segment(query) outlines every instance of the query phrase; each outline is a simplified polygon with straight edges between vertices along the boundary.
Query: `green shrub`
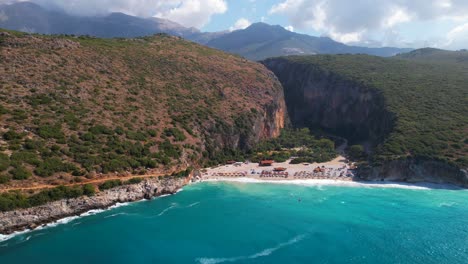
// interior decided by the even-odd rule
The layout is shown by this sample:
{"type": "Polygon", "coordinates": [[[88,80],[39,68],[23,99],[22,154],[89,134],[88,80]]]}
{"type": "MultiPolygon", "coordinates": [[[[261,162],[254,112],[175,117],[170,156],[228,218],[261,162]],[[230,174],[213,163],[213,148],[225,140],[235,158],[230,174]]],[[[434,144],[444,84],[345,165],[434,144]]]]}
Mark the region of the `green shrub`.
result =
{"type": "Polygon", "coordinates": [[[24,135],[23,133],[18,133],[12,130],[9,130],[3,134],[3,138],[8,141],[17,140],[22,139],[24,135]]]}
{"type": "Polygon", "coordinates": [[[101,191],[114,188],[122,185],[122,181],[120,180],[109,180],[99,185],[99,188],[101,191]]]}
{"type": "Polygon", "coordinates": [[[59,125],[43,125],[38,128],[38,135],[45,139],[50,139],[52,138],[60,140],[61,139],[63,140],[65,136],[64,135],[61,129],[61,126],[59,125]]]}
{"type": "Polygon", "coordinates": [[[8,172],[12,175],[13,179],[18,180],[24,180],[30,178],[32,175],[32,173],[28,170],[22,166],[19,166],[15,168],[9,171],[11,172],[8,172]]]}
{"type": "Polygon", "coordinates": [[[365,158],[366,154],[362,145],[353,145],[348,148],[347,153],[348,154],[350,159],[353,160],[360,160],[364,158],[365,158]]]}
{"type": "Polygon", "coordinates": [[[78,168],[72,164],[67,163],[63,162],[58,158],[47,158],[41,163],[39,165],[35,170],[35,174],[41,177],[47,177],[51,176],[55,173],[60,172],[72,172],[76,170],[78,170],[78,168]]]}
{"type": "Polygon", "coordinates": [[[96,189],[95,191],[95,187],[91,184],[86,184],[82,186],[83,192],[83,194],[87,196],[91,196],[95,195],[96,189]]]}
{"type": "Polygon", "coordinates": [[[168,128],[164,130],[164,134],[168,137],[173,137],[175,141],[183,141],[187,138],[186,137],[182,131],[181,131],[177,128],[168,128]]]}
{"type": "Polygon", "coordinates": [[[37,206],[53,201],[58,201],[56,200],[75,198],[79,197],[83,195],[83,190],[81,186],[70,187],[64,186],[59,186],[52,189],[44,190],[27,198],[28,202],[28,206],[37,206]]]}
{"type": "Polygon", "coordinates": [[[21,164],[26,163],[31,165],[38,166],[40,163],[40,161],[36,153],[31,151],[27,151],[21,150],[23,151],[17,151],[13,152],[10,158],[12,164],[21,164]]]}
{"type": "Polygon", "coordinates": [[[4,184],[9,182],[10,181],[10,177],[6,175],[0,174],[0,184],[4,184]]]}
{"type": "Polygon", "coordinates": [[[98,126],[94,126],[90,128],[89,127],[89,132],[95,135],[100,135],[102,134],[111,135],[115,132],[114,131],[110,129],[105,126],[101,125],[96,125],[98,126]]]}
{"type": "Polygon", "coordinates": [[[8,211],[13,210],[19,208],[25,208],[29,206],[29,203],[27,198],[25,195],[18,192],[11,192],[9,193],[1,193],[0,196],[0,211],[8,211]]]}
{"type": "Polygon", "coordinates": [[[9,156],[3,153],[0,153],[0,172],[3,171],[7,170],[9,168],[10,164],[10,158],[8,157],[9,156]]]}
{"type": "Polygon", "coordinates": [[[0,105],[0,116],[4,114],[7,114],[8,112],[8,111],[4,106],[0,105]]]}
{"type": "Polygon", "coordinates": [[[142,182],[143,180],[143,178],[132,178],[127,181],[123,183],[126,185],[137,184],[142,182]]]}

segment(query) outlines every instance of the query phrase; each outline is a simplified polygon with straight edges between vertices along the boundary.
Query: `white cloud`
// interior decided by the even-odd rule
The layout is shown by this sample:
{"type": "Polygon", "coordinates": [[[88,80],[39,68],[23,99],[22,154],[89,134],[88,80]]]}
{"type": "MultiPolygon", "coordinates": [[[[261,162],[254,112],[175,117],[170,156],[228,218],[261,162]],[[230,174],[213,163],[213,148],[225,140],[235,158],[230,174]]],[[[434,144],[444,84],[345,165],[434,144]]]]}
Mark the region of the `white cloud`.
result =
{"type": "Polygon", "coordinates": [[[285,29],[289,31],[294,32],[294,27],[290,25],[288,26],[286,26],[285,29]]]}
{"type": "MultiPolygon", "coordinates": [[[[121,12],[126,14],[144,17],[150,17],[155,16],[172,20],[188,27],[202,27],[208,23],[213,15],[225,13],[228,8],[226,0],[29,0],[45,7],[63,10],[70,14],[91,16],[96,15],[102,15],[114,12],[121,12]]],[[[0,4],[14,2],[18,2],[23,0],[0,0],[0,4]]]]}
{"type": "Polygon", "coordinates": [[[159,1],[165,3],[160,5],[164,7],[163,10],[155,14],[155,16],[168,19],[179,23],[185,26],[190,27],[196,27],[200,28],[207,24],[210,20],[212,15],[225,13],[228,9],[227,4],[224,0],[170,0],[166,1],[159,1]]]}
{"type": "Polygon", "coordinates": [[[314,30],[322,34],[327,35],[336,40],[347,43],[362,42],[372,42],[372,38],[379,34],[379,41],[385,41],[392,44],[397,40],[403,41],[399,33],[399,28],[407,23],[425,21],[433,21],[441,19],[447,19],[461,23],[468,23],[468,0],[355,0],[351,1],[335,0],[283,0],[270,8],[269,14],[278,14],[286,16],[293,27],[300,30],[314,30]]]}
{"type": "Polygon", "coordinates": [[[468,49],[468,23],[465,23],[454,28],[450,31],[448,32],[446,37],[447,41],[444,45],[441,46],[446,47],[453,49],[468,49]]]}
{"type": "Polygon", "coordinates": [[[244,18],[239,18],[235,23],[229,30],[232,31],[242,29],[244,29],[248,27],[252,24],[248,19],[244,18]]]}

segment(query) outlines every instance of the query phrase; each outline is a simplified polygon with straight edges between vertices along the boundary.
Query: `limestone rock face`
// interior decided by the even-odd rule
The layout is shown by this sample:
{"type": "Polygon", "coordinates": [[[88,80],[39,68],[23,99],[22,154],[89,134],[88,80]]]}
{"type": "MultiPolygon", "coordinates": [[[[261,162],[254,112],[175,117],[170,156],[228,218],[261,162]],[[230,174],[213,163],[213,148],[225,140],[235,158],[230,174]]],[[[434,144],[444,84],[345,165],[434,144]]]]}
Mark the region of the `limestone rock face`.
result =
{"type": "Polygon", "coordinates": [[[118,203],[129,202],[147,199],[165,194],[173,194],[187,183],[185,178],[175,178],[166,177],[162,178],[148,179],[140,183],[133,185],[123,186],[97,193],[95,196],[89,197],[84,196],[78,198],[62,200],[46,204],[41,206],[13,211],[0,213],[0,234],[8,234],[13,232],[30,228],[34,228],[43,224],[52,222],[59,219],[67,217],[81,214],[90,210],[107,208],[118,203]]]}
{"type": "MultiPolygon", "coordinates": [[[[365,145],[369,151],[383,142],[394,129],[396,117],[388,108],[383,94],[378,90],[367,87],[358,81],[347,79],[335,73],[323,69],[317,66],[298,63],[292,63],[286,58],[272,58],[262,62],[267,68],[274,72],[283,86],[285,99],[290,122],[296,127],[309,127],[323,130],[329,133],[343,137],[349,140],[351,144],[359,143],[365,145]]],[[[457,168],[436,160],[426,160],[409,157],[385,162],[366,167],[360,168],[359,175],[362,180],[386,180],[414,182],[448,183],[468,187],[468,174],[466,170],[457,168]]]]}
{"type": "Polygon", "coordinates": [[[284,88],[285,99],[290,120],[293,125],[299,127],[306,126],[320,128],[326,131],[346,138],[351,141],[368,141],[372,144],[379,142],[392,130],[394,122],[394,115],[386,109],[383,95],[374,90],[363,86],[355,82],[344,79],[332,73],[299,64],[292,64],[285,60],[280,58],[263,61],[265,65],[276,74],[284,88]]]}

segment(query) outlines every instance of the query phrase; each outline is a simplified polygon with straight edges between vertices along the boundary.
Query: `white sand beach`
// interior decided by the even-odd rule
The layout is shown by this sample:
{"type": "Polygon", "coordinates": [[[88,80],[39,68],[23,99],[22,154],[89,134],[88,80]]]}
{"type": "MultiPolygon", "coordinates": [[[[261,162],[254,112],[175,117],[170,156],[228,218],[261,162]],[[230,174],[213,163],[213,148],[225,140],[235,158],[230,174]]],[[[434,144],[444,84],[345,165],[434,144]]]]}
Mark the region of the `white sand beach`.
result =
{"type": "Polygon", "coordinates": [[[202,180],[210,180],[222,178],[248,178],[264,180],[280,181],[289,180],[312,179],[344,181],[350,181],[354,178],[354,173],[352,169],[353,165],[346,163],[346,159],[342,156],[339,156],[331,161],[323,163],[312,163],[290,164],[290,160],[279,163],[274,162],[271,166],[261,166],[257,163],[247,162],[238,162],[234,164],[224,165],[208,169],[202,170],[202,180]]]}
{"type": "Polygon", "coordinates": [[[219,181],[228,182],[251,183],[263,183],[294,184],[308,186],[324,186],[322,185],[335,186],[364,187],[383,188],[423,189],[460,189],[457,187],[449,184],[445,185],[432,183],[413,183],[386,181],[359,181],[351,168],[355,167],[351,164],[347,163],[343,156],[339,156],[331,161],[323,163],[299,164],[289,164],[290,160],[280,163],[274,163],[270,166],[262,167],[258,163],[240,162],[233,164],[204,169],[199,180],[203,182],[214,182],[219,181]],[[286,170],[279,172],[274,172],[275,168],[282,168],[286,170]]]}

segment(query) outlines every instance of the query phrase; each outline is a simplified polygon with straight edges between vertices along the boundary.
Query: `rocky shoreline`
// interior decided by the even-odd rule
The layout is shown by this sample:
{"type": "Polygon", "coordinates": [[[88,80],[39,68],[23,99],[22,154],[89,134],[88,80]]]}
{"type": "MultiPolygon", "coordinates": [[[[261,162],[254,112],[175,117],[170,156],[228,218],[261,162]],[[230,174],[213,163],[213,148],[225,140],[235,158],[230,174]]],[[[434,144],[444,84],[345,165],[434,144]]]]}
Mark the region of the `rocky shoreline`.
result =
{"type": "Polygon", "coordinates": [[[359,180],[376,181],[390,181],[414,183],[423,182],[427,182],[437,184],[452,184],[464,188],[468,188],[468,170],[454,167],[442,162],[430,160],[418,159],[402,159],[383,163],[381,166],[368,166],[358,169],[359,180]]]}
{"type": "Polygon", "coordinates": [[[118,203],[132,202],[163,195],[176,193],[178,190],[187,184],[188,178],[164,177],[159,178],[147,179],[138,184],[123,186],[100,192],[91,197],[84,196],[72,199],[66,199],[31,208],[5,212],[0,212],[0,234],[8,235],[18,231],[31,230],[49,223],[68,217],[77,216],[91,210],[108,208],[118,203]]]}

